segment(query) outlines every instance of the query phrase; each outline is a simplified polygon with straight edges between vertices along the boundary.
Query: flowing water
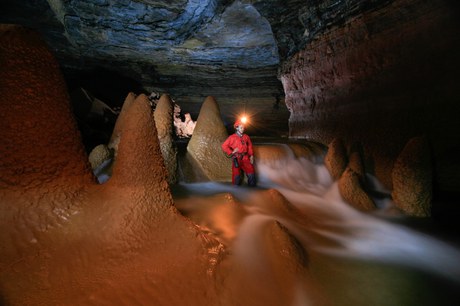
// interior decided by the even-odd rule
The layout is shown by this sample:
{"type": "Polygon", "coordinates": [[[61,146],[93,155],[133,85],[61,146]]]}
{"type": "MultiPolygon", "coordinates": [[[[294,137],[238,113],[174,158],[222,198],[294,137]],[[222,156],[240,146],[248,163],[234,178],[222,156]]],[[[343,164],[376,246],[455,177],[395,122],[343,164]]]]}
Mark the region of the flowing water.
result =
{"type": "MultiPolygon", "coordinates": [[[[212,182],[180,183],[172,190],[176,205],[181,212],[199,226],[217,237],[231,255],[233,262],[248,276],[237,281],[253,292],[260,292],[259,297],[269,294],[272,304],[287,305],[423,305],[460,305],[460,249],[454,244],[431,235],[429,230],[419,231],[406,225],[404,220],[411,220],[395,210],[390,197],[380,197],[375,199],[378,208],[372,213],[359,212],[343,201],[339,193],[337,183],[332,180],[322,161],[322,156],[317,154],[299,154],[288,145],[276,144],[259,145],[257,162],[258,188],[252,188],[212,182]],[[273,302],[273,296],[278,296],[282,302],[273,302]]],[[[388,194],[373,177],[367,176],[380,195],[388,194]]],[[[251,304],[249,300],[233,298],[235,304],[251,304]]]]}

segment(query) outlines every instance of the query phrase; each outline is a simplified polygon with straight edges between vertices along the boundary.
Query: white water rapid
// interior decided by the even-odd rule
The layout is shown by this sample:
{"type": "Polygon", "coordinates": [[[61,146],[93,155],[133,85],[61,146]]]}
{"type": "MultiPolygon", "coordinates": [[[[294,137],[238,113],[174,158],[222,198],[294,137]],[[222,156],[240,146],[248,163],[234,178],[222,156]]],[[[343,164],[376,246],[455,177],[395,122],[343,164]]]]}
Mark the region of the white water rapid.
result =
{"type": "MultiPolygon", "coordinates": [[[[404,224],[405,217],[394,210],[390,199],[375,199],[379,208],[371,213],[361,213],[343,201],[339,194],[337,183],[333,182],[320,156],[305,156],[297,157],[288,145],[274,144],[265,146],[266,153],[273,149],[285,152],[275,158],[257,158],[258,188],[253,189],[244,186],[236,187],[226,184],[209,182],[203,183],[179,184],[174,190],[175,203],[179,210],[199,226],[214,234],[225,247],[236,265],[243,271],[234,282],[246,287],[253,299],[232,297],[230,304],[304,305],[351,305],[355,306],[396,305],[460,305],[460,251],[457,246],[423,231],[415,230],[404,224]]],[[[223,286],[235,286],[229,276],[223,286]]]]}

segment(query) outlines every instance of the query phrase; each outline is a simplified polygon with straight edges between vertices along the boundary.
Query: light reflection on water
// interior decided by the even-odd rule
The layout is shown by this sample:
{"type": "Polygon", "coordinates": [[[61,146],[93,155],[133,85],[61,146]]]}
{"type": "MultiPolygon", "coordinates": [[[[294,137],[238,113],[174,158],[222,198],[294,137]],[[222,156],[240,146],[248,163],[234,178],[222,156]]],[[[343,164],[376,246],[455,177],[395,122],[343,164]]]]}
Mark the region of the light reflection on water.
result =
{"type": "MultiPolygon", "coordinates": [[[[337,183],[333,182],[323,164],[311,158],[297,158],[288,152],[284,157],[258,159],[256,167],[259,181],[258,188],[235,187],[228,184],[209,182],[204,183],[180,184],[173,190],[176,205],[181,212],[197,224],[215,234],[231,253],[240,266],[255,273],[247,273],[248,283],[257,283],[269,291],[283,291],[282,287],[291,281],[294,294],[289,296],[290,302],[285,301],[285,305],[460,305],[460,250],[444,241],[389,221],[396,216],[390,199],[378,199],[380,209],[374,213],[362,213],[343,202],[338,191],[337,183]],[[273,221],[278,222],[301,246],[304,255],[293,254],[295,246],[286,257],[279,260],[300,261],[306,256],[306,270],[294,268],[291,272],[276,267],[278,261],[273,259],[270,248],[284,248],[289,239],[281,237],[275,242],[267,240],[267,233],[283,236],[283,230],[279,231],[273,221]],[[310,286],[305,286],[304,274],[326,297],[327,302],[316,302],[311,298],[313,291],[310,286]]],[[[281,300],[287,297],[280,292],[281,300]]],[[[379,187],[378,182],[374,180],[374,186],[379,187]]]]}

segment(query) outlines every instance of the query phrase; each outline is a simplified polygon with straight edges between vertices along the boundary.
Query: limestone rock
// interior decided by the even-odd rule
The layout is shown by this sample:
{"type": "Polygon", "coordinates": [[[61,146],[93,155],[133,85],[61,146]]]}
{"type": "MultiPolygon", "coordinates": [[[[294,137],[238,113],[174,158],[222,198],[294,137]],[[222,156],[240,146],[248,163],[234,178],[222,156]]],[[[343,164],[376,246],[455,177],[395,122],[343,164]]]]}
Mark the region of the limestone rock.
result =
{"type": "Polygon", "coordinates": [[[348,163],[346,148],[345,147],[340,139],[335,138],[329,145],[324,161],[326,167],[329,171],[333,179],[336,180],[340,178],[346,167],[348,163]]]}
{"type": "Polygon", "coordinates": [[[360,180],[359,174],[358,174],[350,168],[348,166],[340,178],[338,184],[340,193],[344,200],[352,206],[359,210],[363,211],[367,211],[375,209],[375,205],[373,201],[369,196],[363,189],[361,185],[360,180]]]}
{"type": "Polygon", "coordinates": [[[187,147],[187,151],[196,161],[201,169],[209,180],[220,181],[231,181],[231,161],[222,150],[221,146],[228,136],[228,134],[222,121],[219,107],[214,97],[208,96],[204,102],[201,108],[193,135],[187,147]]]}
{"type": "Polygon", "coordinates": [[[392,194],[395,204],[406,213],[414,216],[423,217],[431,216],[432,184],[432,174],[431,155],[428,141],[423,137],[416,137],[409,140],[396,160],[392,173],[393,185],[393,190],[392,194]]]}
{"type": "Polygon", "coordinates": [[[165,164],[168,174],[168,181],[171,185],[177,182],[177,149],[174,145],[173,140],[173,110],[174,108],[173,103],[168,94],[162,95],[157,104],[154,113],[154,118],[159,140],[160,147],[165,164]]]}

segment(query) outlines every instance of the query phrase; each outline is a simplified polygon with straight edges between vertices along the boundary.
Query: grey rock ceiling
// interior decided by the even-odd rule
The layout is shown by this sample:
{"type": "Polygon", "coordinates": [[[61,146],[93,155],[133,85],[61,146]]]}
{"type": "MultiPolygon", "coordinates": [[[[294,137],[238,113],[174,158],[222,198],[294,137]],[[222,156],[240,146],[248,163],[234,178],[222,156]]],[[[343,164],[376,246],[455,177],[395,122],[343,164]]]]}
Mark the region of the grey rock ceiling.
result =
{"type": "Polygon", "coordinates": [[[326,28],[344,21],[363,12],[392,2],[381,0],[313,0],[307,1],[287,0],[253,1],[203,0],[169,0],[165,1],[135,0],[112,1],[108,0],[1,0],[0,22],[21,24],[35,29],[44,35],[45,39],[57,57],[64,71],[81,72],[96,69],[105,69],[136,81],[142,89],[165,91],[177,96],[204,97],[208,95],[225,96],[233,95],[250,98],[273,97],[283,91],[277,76],[278,66],[326,28]]]}

